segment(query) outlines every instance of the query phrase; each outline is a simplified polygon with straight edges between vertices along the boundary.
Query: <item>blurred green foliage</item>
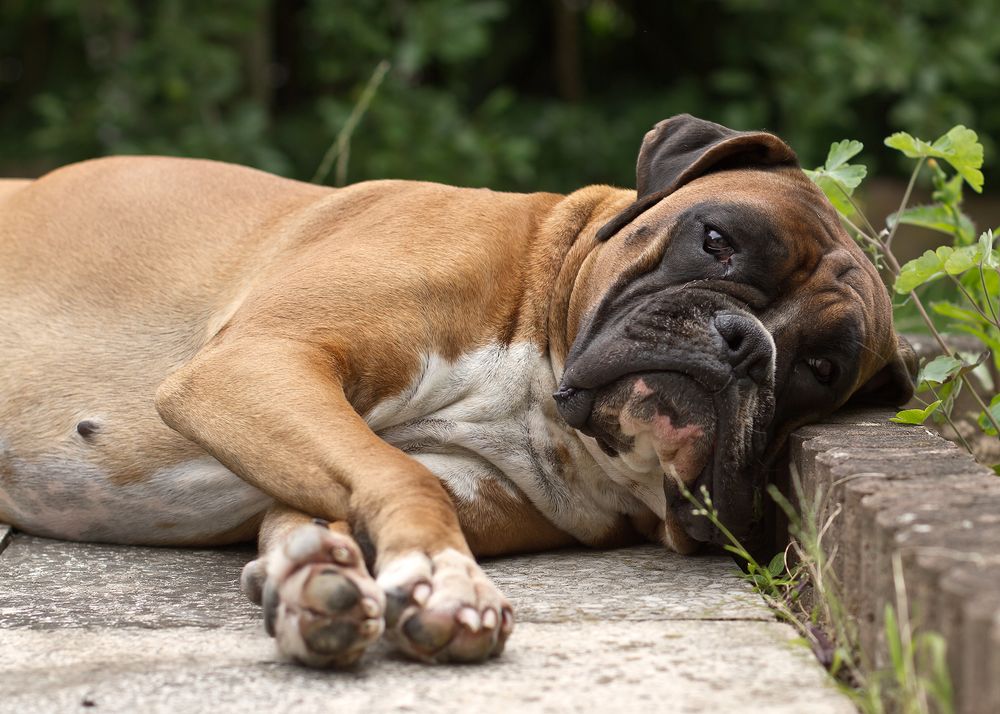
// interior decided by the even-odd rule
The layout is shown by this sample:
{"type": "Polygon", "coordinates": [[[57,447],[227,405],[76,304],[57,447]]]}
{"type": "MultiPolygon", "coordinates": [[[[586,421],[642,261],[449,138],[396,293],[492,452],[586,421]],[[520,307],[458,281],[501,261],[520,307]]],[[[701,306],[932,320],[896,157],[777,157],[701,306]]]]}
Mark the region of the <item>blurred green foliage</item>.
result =
{"type": "Polygon", "coordinates": [[[987,165],[996,161],[989,138],[1000,136],[1000,32],[1000,4],[995,0],[964,0],[960,7],[936,0],[903,0],[875,3],[864,0],[707,0],[673,3],[619,0],[0,0],[0,174],[35,173],[69,161],[110,153],[182,154],[234,161],[305,179],[310,178],[380,60],[388,59],[393,66],[352,139],[349,181],[381,177],[417,178],[498,188],[568,190],[593,181],[632,185],[635,155],[643,133],[659,119],[684,110],[738,128],[771,128],[790,140],[807,167],[820,162],[832,140],[849,134],[872,146],[897,128],[932,137],[958,123],[977,128],[987,148],[987,165]]]}

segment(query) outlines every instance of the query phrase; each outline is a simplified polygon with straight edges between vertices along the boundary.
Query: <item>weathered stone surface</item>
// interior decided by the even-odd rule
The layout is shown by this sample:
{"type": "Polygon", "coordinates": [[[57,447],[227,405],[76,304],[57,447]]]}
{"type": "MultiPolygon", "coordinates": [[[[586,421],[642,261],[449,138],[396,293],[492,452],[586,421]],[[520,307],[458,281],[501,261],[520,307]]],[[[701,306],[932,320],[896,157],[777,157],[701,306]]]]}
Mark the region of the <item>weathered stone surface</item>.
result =
{"type": "Polygon", "coordinates": [[[0,665],[0,707],[23,714],[78,711],[207,712],[288,711],[383,712],[391,711],[478,712],[532,711],[537,712],[616,711],[853,713],[850,702],[832,688],[806,648],[791,643],[792,629],[775,622],[739,621],[666,621],[520,625],[502,658],[480,666],[425,666],[385,657],[374,658],[354,672],[314,672],[278,661],[263,632],[204,629],[16,631],[6,633],[0,665]]]}
{"type": "MultiPolygon", "coordinates": [[[[0,560],[0,628],[132,627],[230,627],[258,623],[260,611],[244,599],[237,586],[241,567],[255,555],[253,549],[189,550],[71,543],[19,536],[0,560]]],[[[618,619],[774,619],[765,604],[740,580],[732,560],[724,557],[683,557],[652,546],[608,551],[567,551],[488,561],[482,566],[512,602],[520,622],[549,622],[618,619]]]]}
{"type": "Polygon", "coordinates": [[[239,592],[238,581],[242,566],[255,555],[252,547],[214,550],[186,550],[72,543],[18,535],[0,557],[0,629],[18,628],[115,627],[212,627],[257,625],[260,611],[239,592]]]}
{"type": "Polygon", "coordinates": [[[853,712],[850,702],[833,688],[807,648],[791,644],[795,630],[773,618],[726,557],[680,557],[653,546],[609,551],[567,551],[489,561],[483,566],[511,598],[520,620],[503,658],[481,666],[429,667],[398,659],[382,644],[353,672],[316,672],[281,661],[258,619],[258,609],[242,600],[235,581],[252,549],[180,550],[65,543],[18,535],[0,559],[0,712],[173,712],[320,711],[556,712],[587,710],[701,712],[853,712]]]}
{"type": "Polygon", "coordinates": [[[589,620],[733,619],[773,620],[772,612],[741,581],[731,559],[726,557],[688,557],[666,552],[655,545],[608,551],[563,551],[511,558],[484,563],[484,568],[515,606],[519,622],[553,622],[589,620]]]}
{"type": "Polygon", "coordinates": [[[893,574],[893,554],[899,555],[912,623],[945,636],[948,646],[948,661],[955,689],[957,711],[976,714],[1000,711],[1000,638],[996,635],[1000,618],[1000,479],[952,444],[921,427],[906,427],[885,423],[888,412],[842,413],[827,423],[801,428],[790,438],[790,472],[801,479],[807,500],[826,494],[817,520],[824,522],[836,514],[825,540],[827,547],[837,549],[834,571],[842,585],[844,605],[859,623],[861,650],[874,663],[885,663],[884,610],[886,603],[896,604],[896,580],[893,574]]]}

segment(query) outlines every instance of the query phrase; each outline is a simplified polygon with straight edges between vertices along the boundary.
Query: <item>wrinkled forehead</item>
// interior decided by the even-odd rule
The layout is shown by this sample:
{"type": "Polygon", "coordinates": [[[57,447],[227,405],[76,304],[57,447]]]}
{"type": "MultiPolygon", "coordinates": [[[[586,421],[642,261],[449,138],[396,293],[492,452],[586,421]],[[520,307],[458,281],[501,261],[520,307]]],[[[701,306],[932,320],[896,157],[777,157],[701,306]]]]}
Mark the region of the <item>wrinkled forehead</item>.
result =
{"type": "Polygon", "coordinates": [[[756,239],[754,243],[759,252],[767,255],[767,263],[759,266],[773,280],[781,280],[780,299],[769,308],[773,320],[809,321],[832,332],[843,331],[857,336],[865,345],[859,356],[859,384],[880,368],[897,350],[891,322],[891,304],[879,274],[866,255],[844,229],[836,212],[821,191],[798,169],[782,168],[769,170],[747,169],[728,170],[706,175],[682,187],[649,212],[649,221],[665,226],[675,224],[679,217],[694,210],[707,221],[714,219],[756,239]]]}
{"type": "MultiPolygon", "coordinates": [[[[837,213],[819,188],[815,186],[801,170],[792,168],[777,168],[768,170],[754,169],[735,169],[708,174],[684,186],[666,200],[686,205],[707,202],[747,207],[747,218],[770,224],[784,235],[800,235],[809,237],[808,245],[820,252],[831,249],[835,245],[856,248],[853,241],[842,228],[837,213]]],[[[864,257],[858,249],[858,258],[864,257]]]]}

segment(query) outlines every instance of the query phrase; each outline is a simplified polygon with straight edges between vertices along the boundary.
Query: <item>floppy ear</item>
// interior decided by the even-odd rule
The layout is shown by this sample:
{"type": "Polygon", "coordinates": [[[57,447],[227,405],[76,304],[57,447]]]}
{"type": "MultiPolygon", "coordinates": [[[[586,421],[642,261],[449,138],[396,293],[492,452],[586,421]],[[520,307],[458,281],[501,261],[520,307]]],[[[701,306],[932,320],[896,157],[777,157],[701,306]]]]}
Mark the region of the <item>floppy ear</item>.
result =
{"type": "Polygon", "coordinates": [[[739,167],[784,165],[798,167],[797,157],[788,145],[772,134],[764,132],[738,132],[714,123],[683,114],[661,121],[645,135],[637,161],[637,201],[600,229],[597,235],[598,241],[607,239],[663,198],[687,183],[710,172],[739,167]]]}
{"type": "Polygon", "coordinates": [[[897,352],[892,360],[857,390],[847,402],[852,405],[873,405],[894,407],[903,405],[913,397],[919,364],[916,354],[909,342],[901,336],[897,335],[897,352]]]}

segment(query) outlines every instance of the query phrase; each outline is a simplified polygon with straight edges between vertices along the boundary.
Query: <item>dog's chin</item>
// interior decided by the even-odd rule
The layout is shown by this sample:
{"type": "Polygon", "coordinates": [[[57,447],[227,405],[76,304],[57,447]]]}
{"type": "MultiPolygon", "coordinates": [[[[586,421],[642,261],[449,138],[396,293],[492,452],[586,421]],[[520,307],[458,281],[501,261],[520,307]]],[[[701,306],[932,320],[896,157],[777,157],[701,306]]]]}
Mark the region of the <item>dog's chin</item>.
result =
{"type": "Polygon", "coordinates": [[[628,375],[588,395],[591,402],[585,421],[577,428],[592,439],[607,458],[602,458],[611,478],[626,487],[663,520],[661,539],[666,546],[679,553],[689,553],[698,548],[699,542],[685,531],[684,524],[675,515],[671,507],[678,497],[712,467],[715,457],[718,418],[712,397],[702,386],[687,376],[672,372],[651,372],[628,375]]]}
{"type": "Polygon", "coordinates": [[[667,480],[685,484],[692,483],[709,463],[714,452],[717,418],[711,397],[701,386],[687,376],[672,372],[652,372],[627,376],[596,392],[590,414],[582,431],[591,435],[609,456],[618,457],[624,466],[636,473],[660,472],[667,480]]]}
{"type": "Polygon", "coordinates": [[[758,460],[757,436],[766,434],[760,426],[769,416],[772,405],[765,392],[747,391],[740,381],[728,388],[714,393],[684,374],[664,371],[629,374],[609,384],[595,389],[562,388],[554,396],[565,421],[590,438],[584,442],[612,480],[626,487],[664,521],[663,541],[677,552],[691,552],[699,542],[725,543],[724,535],[704,515],[696,514],[690,495],[700,503],[705,488],[720,519],[731,532],[747,536],[753,526],[758,486],[750,465],[758,460]]]}

